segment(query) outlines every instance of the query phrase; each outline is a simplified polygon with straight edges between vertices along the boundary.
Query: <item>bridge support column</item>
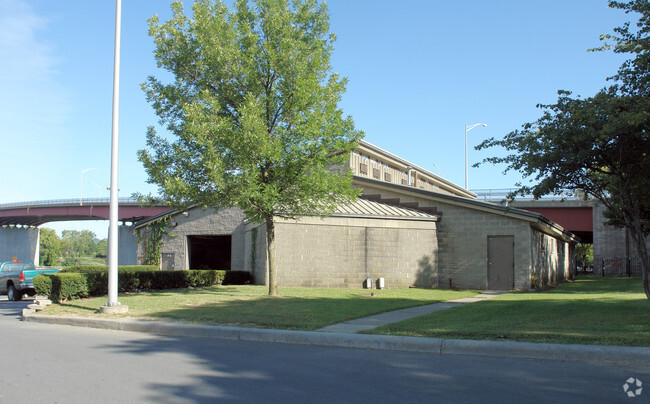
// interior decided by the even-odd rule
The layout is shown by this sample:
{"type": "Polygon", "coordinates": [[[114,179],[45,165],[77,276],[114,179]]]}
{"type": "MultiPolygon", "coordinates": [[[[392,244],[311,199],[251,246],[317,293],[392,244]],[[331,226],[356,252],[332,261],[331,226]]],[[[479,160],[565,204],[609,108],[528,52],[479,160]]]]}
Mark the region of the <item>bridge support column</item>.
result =
{"type": "Polygon", "coordinates": [[[33,262],[35,266],[39,266],[39,252],[40,230],[37,228],[1,227],[0,228],[0,261],[8,261],[15,257],[22,261],[29,261],[33,262]]]}
{"type": "Polygon", "coordinates": [[[118,265],[137,265],[137,250],[138,242],[134,226],[120,225],[118,228],[118,265]]]}

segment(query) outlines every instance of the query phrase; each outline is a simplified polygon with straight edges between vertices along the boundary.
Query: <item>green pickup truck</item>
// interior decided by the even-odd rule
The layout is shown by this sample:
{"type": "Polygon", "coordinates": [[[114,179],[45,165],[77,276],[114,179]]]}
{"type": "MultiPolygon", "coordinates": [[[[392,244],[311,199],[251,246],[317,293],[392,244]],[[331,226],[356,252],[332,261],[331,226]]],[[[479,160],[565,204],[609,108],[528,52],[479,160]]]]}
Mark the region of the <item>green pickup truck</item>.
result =
{"type": "Polygon", "coordinates": [[[9,300],[17,301],[22,299],[23,295],[35,296],[35,290],[32,282],[34,277],[40,274],[55,273],[60,271],[56,269],[48,270],[36,270],[32,262],[24,262],[13,259],[14,260],[0,263],[0,295],[6,294],[9,300]]]}

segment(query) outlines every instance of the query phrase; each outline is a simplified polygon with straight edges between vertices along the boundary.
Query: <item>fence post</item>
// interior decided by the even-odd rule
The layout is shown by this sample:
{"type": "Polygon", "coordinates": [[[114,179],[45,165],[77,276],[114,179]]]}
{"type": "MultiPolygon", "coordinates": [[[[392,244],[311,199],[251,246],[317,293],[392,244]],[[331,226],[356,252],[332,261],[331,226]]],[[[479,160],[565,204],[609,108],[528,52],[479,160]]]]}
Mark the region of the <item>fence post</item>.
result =
{"type": "Polygon", "coordinates": [[[627,277],[631,277],[631,258],[629,257],[627,257],[626,266],[626,273],[627,277]]]}
{"type": "Polygon", "coordinates": [[[605,277],[605,261],[606,260],[602,259],[602,277],[605,277]]]}

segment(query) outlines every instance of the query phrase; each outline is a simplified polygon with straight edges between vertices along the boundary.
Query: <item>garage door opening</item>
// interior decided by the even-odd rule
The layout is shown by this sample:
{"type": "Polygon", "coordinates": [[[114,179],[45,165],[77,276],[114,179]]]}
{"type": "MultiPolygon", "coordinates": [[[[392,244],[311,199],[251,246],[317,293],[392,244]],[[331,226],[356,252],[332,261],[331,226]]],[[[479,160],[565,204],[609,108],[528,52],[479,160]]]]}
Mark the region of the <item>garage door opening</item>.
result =
{"type": "Polygon", "coordinates": [[[231,251],[232,239],[231,235],[221,235],[219,236],[188,236],[188,245],[189,269],[202,269],[231,270],[231,251]]]}

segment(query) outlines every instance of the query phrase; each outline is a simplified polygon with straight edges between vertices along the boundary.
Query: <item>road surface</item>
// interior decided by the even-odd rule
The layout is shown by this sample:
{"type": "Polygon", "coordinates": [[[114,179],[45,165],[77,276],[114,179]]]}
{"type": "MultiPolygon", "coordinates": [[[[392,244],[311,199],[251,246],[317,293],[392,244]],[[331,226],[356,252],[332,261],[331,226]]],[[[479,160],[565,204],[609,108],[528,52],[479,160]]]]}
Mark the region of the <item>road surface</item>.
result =
{"type": "Polygon", "coordinates": [[[0,302],[0,342],[2,346],[2,372],[0,376],[0,403],[201,403],[226,402],[331,403],[335,402],[382,403],[418,403],[441,402],[471,403],[510,402],[543,403],[591,403],[595,402],[650,403],[650,367],[471,356],[461,356],[245,342],[202,338],[183,338],[22,322],[18,319],[22,310],[29,302],[10,302],[3,296],[0,302]],[[640,397],[628,398],[622,387],[631,376],[644,384],[640,397]]]}

